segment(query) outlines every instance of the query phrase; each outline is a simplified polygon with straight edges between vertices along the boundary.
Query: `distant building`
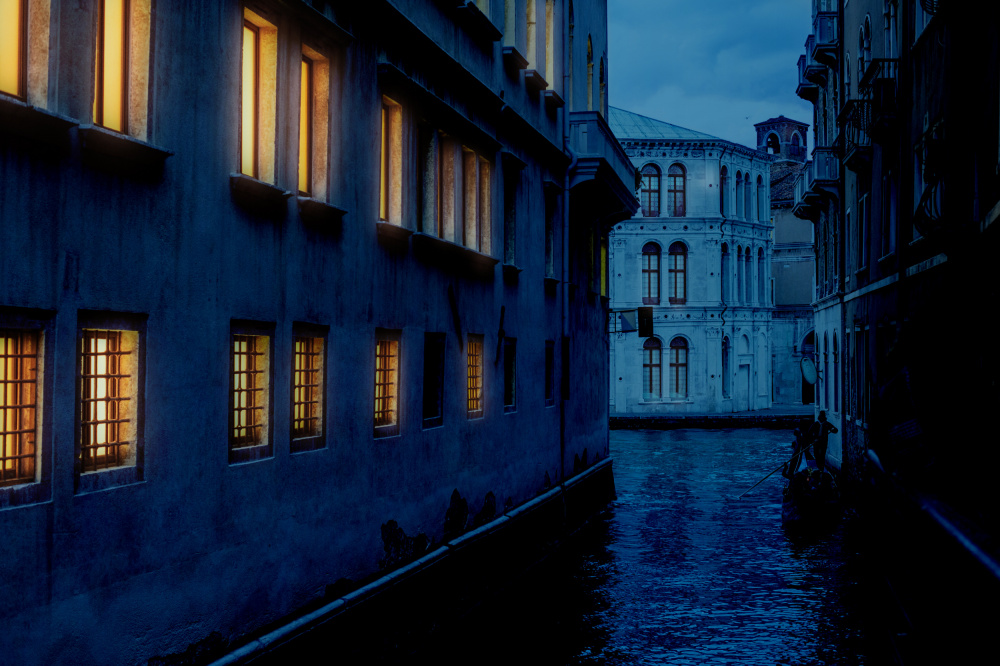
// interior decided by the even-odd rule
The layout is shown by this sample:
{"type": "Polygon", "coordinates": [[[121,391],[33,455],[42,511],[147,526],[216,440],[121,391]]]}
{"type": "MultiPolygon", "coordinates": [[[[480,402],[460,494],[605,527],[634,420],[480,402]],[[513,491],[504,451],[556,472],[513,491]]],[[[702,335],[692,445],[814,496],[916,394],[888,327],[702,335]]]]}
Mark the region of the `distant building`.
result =
{"type": "Polygon", "coordinates": [[[771,405],[772,296],[770,288],[773,242],[769,200],[771,156],[749,147],[612,107],[610,125],[640,174],[640,210],[634,218],[618,223],[610,235],[611,310],[610,325],[610,408],[612,415],[679,414],[690,412],[733,412],[764,409],[771,405]],[[640,307],[651,308],[652,334],[640,335],[636,314],[640,307]]]}
{"type": "Polygon", "coordinates": [[[351,590],[579,475],[602,469],[609,480],[604,256],[607,228],[635,212],[634,169],[607,125],[607,4],[602,0],[350,2],[283,0],[212,2],[20,0],[0,3],[0,535],[0,661],[25,665],[170,663],[217,656],[297,613],[327,601],[325,589],[351,590]]]}
{"type": "Polygon", "coordinates": [[[805,164],[808,124],[780,116],[756,124],[758,150],[771,154],[774,160],[770,168],[770,203],[774,235],[773,253],[771,259],[771,288],[774,307],[772,349],[773,386],[772,401],[780,405],[811,404],[815,398],[814,385],[803,381],[801,367],[803,355],[812,355],[814,346],[814,320],[811,302],[814,294],[814,274],[815,260],[812,223],[794,216],[792,212],[795,180],[805,164]]]}

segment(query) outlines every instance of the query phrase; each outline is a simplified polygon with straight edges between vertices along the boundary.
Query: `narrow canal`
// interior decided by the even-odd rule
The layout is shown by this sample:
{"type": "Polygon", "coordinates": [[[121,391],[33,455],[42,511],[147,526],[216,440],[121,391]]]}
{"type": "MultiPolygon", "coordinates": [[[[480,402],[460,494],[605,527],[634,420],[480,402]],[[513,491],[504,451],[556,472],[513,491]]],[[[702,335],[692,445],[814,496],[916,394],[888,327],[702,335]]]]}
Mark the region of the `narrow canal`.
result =
{"type": "Polygon", "coordinates": [[[530,570],[480,592],[473,611],[443,620],[420,618],[426,628],[404,636],[390,632],[366,640],[367,647],[340,655],[370,663],[605,665],[658,664],[685,665],[724,664],[869,666],[886,663],[875,655],[865,632],[871,615],[865,561],[849,520],[823,535],[804,538],[786,532],[781,525],[781,475],[775,474],[740,499],[736,498],[789,456],[791,436],[786,430],[611,431],[617,501],[530,570]]]}

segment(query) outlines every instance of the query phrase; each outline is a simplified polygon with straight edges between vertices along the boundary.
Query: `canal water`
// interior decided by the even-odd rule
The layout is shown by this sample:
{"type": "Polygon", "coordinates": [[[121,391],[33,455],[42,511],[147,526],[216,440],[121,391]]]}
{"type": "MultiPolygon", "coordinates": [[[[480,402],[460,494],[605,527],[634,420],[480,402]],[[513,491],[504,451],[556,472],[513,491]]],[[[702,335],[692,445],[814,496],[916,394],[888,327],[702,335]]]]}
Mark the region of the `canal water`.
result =
{"type": "Polygon", "coordinates": [[[337,663],[415,664],[631,665],[636,664],[702,665],[709,664],[870,666],[887,662],[875,656],[867,628],[872,622],[866,559],[849,518],[827,532],[806,536],[787,532],[781,524],[781,495],[784,479],[776,473],[741,498],[737,497],[788,458],[792,448],[790,432],[764,429],[610,431],[617,498],[606,510],[524,572],[476,592],[472,610],[443,618],[408,612],[414,628],[402,634],[398,628],[365,639],[365,647],[326,652],[337,663]]]}

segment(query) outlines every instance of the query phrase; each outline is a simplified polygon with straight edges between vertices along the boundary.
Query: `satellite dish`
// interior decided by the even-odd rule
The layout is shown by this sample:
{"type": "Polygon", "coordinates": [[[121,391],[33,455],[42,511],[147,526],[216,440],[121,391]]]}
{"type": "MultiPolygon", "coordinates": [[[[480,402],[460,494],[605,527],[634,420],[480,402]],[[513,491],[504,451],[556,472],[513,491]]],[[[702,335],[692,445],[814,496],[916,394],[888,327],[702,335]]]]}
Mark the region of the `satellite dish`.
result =
{"type": "Polygon", "coordinates": [[[802,375],[804,381],[811,385],[816,384],[818,377],[818,372],[814,361],[810,358],[804,356],[800,362],[800,367],[802,375]]]}

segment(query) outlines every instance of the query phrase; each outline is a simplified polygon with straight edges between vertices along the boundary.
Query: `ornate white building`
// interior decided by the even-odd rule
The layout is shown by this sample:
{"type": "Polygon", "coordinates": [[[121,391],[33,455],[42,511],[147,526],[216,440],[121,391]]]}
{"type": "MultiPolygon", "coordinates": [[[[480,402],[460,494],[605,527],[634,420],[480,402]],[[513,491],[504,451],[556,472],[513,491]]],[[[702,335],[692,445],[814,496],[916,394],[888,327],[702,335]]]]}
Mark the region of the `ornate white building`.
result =
{"type": "Polygon", "coordinates": [[[633,219],[616,224],[610,236],[610,413],[623,415],[750,411],[770,407],[772,395],[771,349],[773,298],[770,278],[773,237],[769,198],[771,157],[768,153],[612,107],[608,122],[641,175],[639,193],[641,208],[633,219]],[[642,319],[650,314],[651,332],[642,319]]]}

